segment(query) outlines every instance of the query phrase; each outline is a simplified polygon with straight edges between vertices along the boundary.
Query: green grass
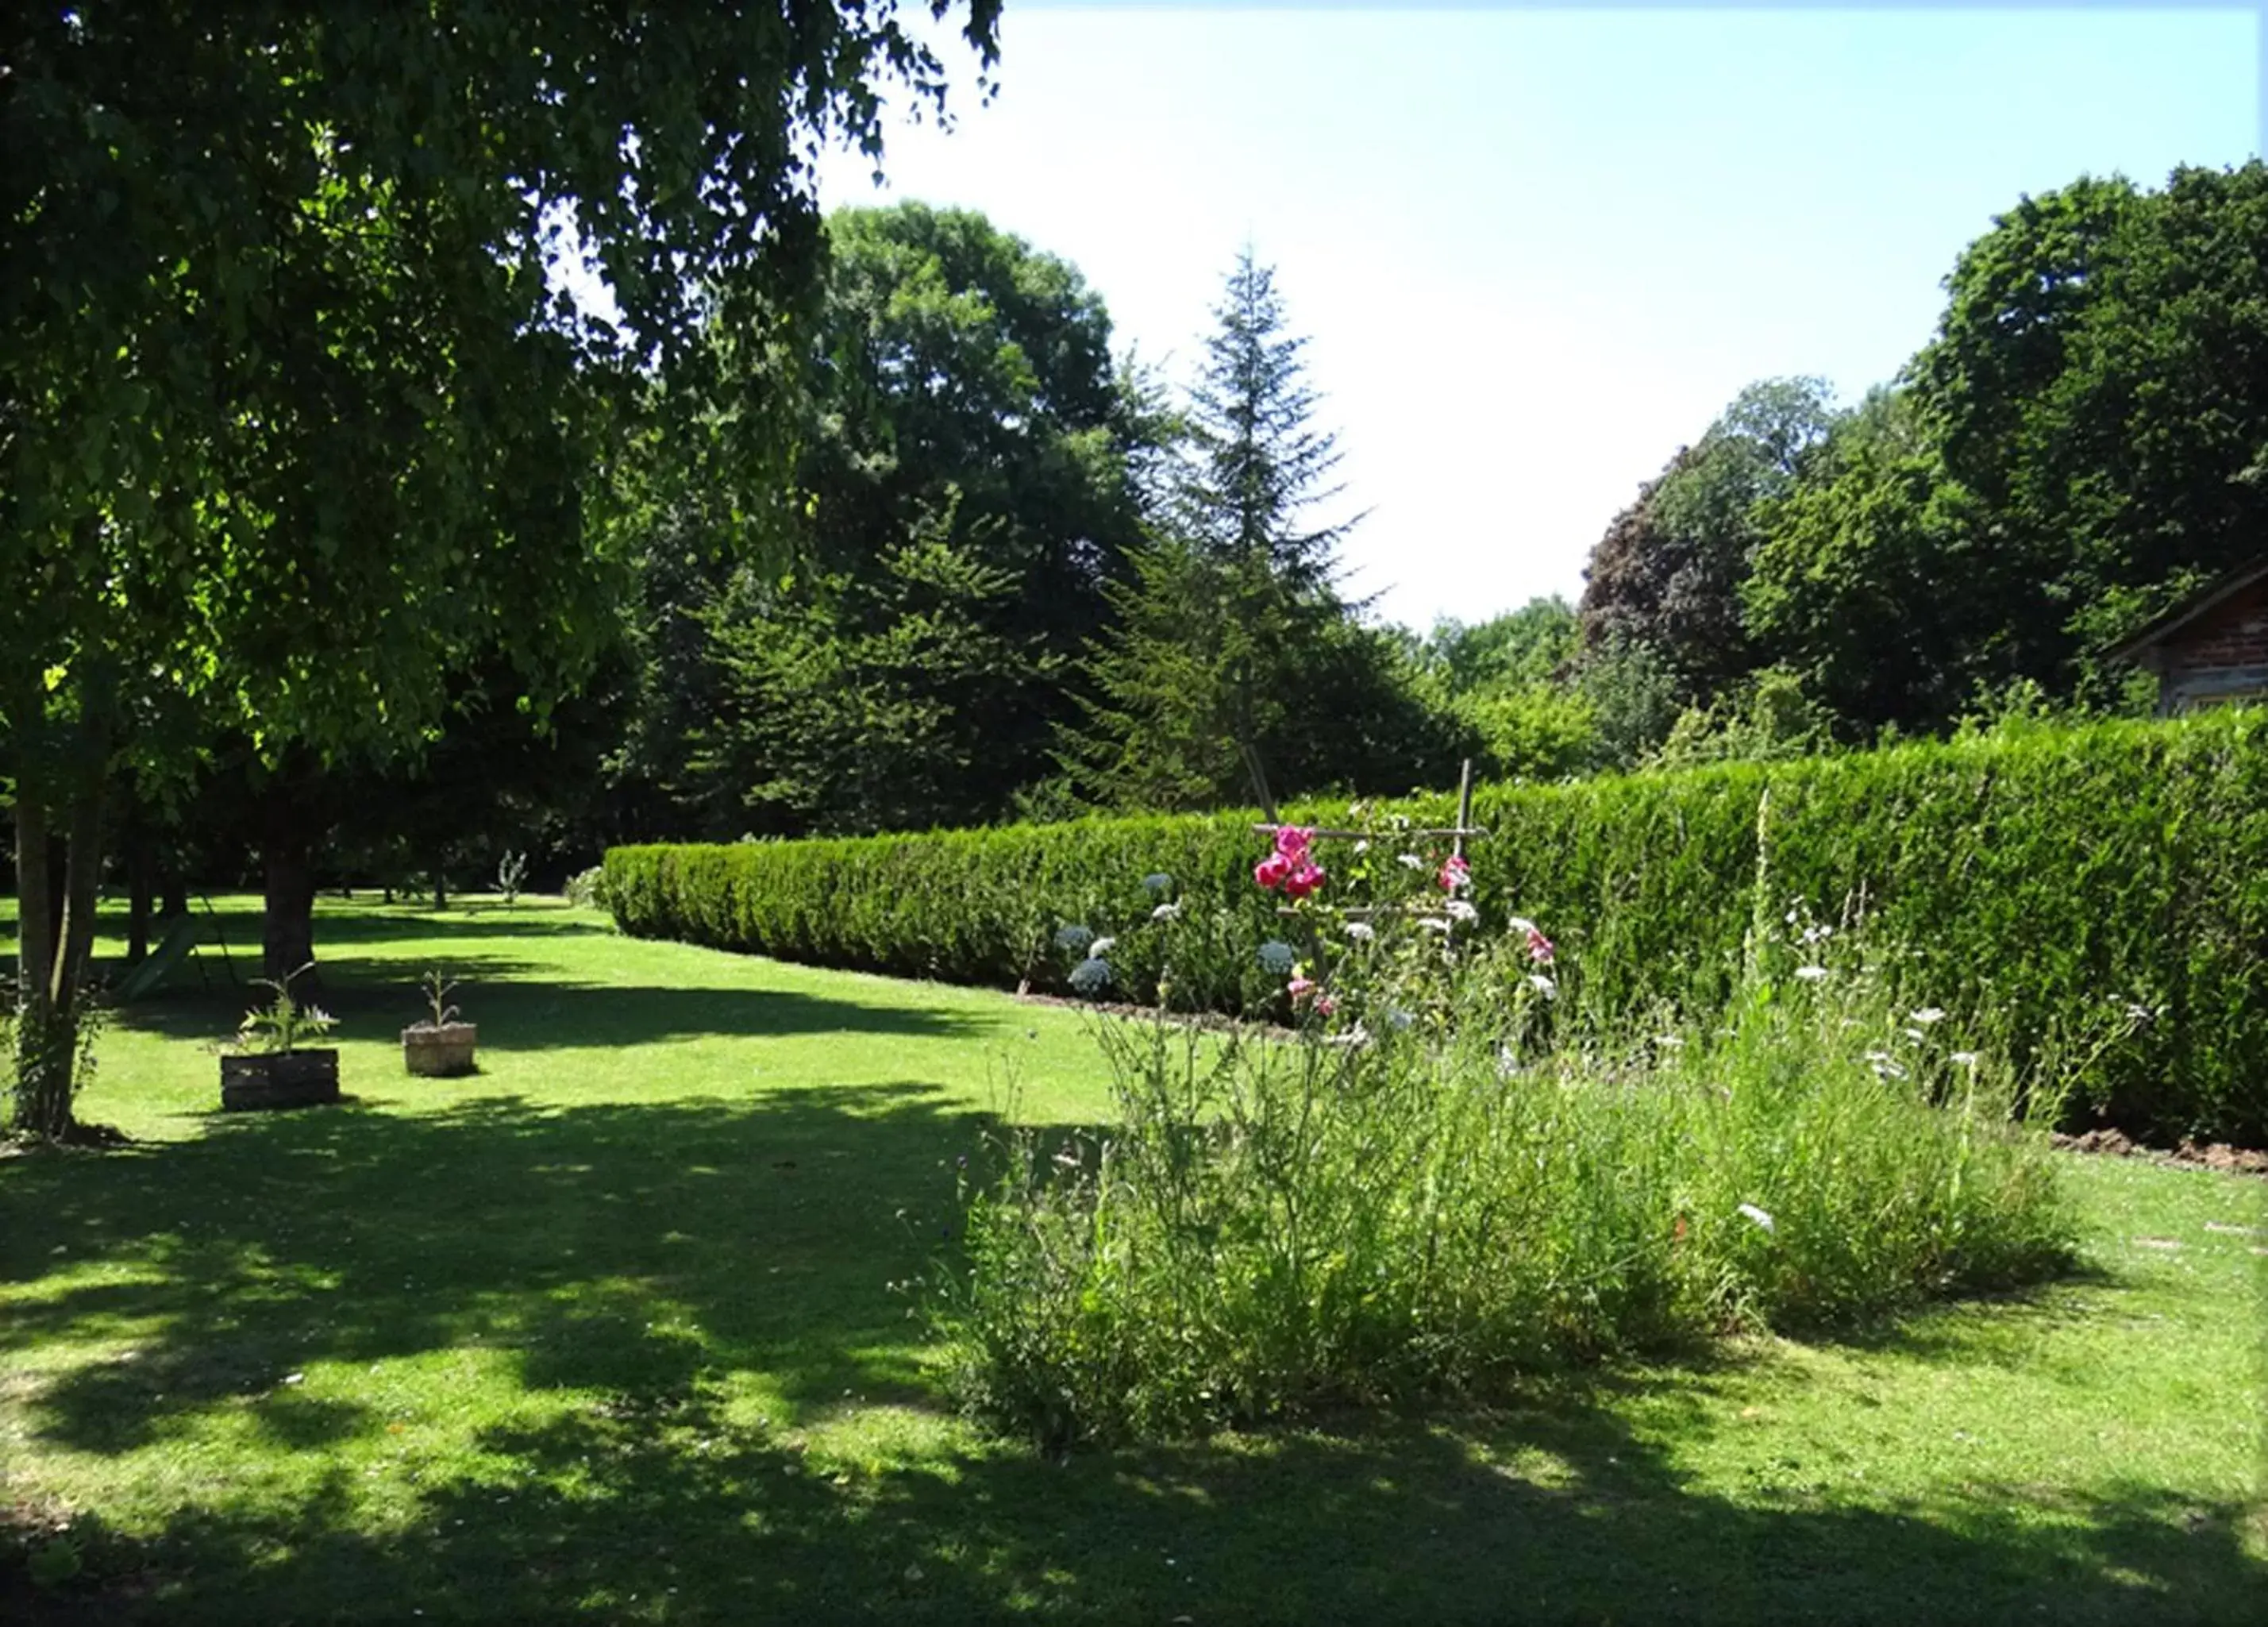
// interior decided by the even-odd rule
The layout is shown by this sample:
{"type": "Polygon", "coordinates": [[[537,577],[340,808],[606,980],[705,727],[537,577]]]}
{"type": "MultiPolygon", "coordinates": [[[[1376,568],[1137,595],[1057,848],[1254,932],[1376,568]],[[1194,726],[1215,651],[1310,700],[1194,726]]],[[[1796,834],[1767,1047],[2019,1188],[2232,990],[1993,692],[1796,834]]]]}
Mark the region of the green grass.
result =
{"type": "MultiPolygon", "coordinates": [[[[74,1512],[92,1587],[0,1582],[0,1613],[192,1621],[539,1619],[721,1621],[1056,1616],[1099,1620],[2252,1621],[2268,1596],[2268,1530],[2260,1515],[2268,1183],[2196,1172],[2073,1159],[2067,1173],[2088,1218],[2087,1272],[2027,1297],[1937,1309],[1836,1343],[1743,1341],[1706,1364],[1618,1368],[1460,1416],[1349,1416],[1301,1431],[1053,1460],[982,1437],[942,1410],[935,1355],[901,1284],[950,1246],[954,1169],[1012,1077],[1025,1118],[1068,1125],[1102,1111],[1105,1078],[1082,1017],[987,994],[806,970],[612,935],[597,915],[538,901],[432,912],[326,905],[319,926],[350,1106],[223,1118],[208,1040],[232,1029],[243,1001],[225,978],[134,1013],[107,1037],[82,1115],[129,1130],[137,1147],[0,1159],[0,1505],[29,1520],[74,1512]],[[482,1027],[482,1073],[454,1083],[404,1077],[392,1033],[416,1015],[415,976],[438,961],[469,979],[458,1001],[482,1027]]],[[[258,935],[240,908],[227,921],[240,958],[258,935]]]]}

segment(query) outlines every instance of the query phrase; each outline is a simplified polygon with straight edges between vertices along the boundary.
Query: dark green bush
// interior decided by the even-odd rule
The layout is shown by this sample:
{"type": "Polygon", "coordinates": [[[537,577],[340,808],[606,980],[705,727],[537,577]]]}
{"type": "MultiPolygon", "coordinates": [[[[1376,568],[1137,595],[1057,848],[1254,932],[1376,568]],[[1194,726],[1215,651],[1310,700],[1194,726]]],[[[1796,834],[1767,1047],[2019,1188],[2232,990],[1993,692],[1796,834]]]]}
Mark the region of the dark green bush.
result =
{"type": "MultiPolygon", "coordinates": [[[[1758,926],[1778,929],[1792,907],[1834,922],[1859,918],[1898,996],[1943,1008],[2020,1064],[2051,1059],[2078,1069],[2073,1119],[2101,1118],[2159,1140],[2190,1135],[2268,1143],[2268,714],[2255,711],[2172,722],[2028,728],[1980,738],[1786,763],[1738,764],[1561,786],[1492,786],[1476,793],[1476,819],[1493,833],[1475,853],[1476,899],[1490,928],[1515,913],[1543,921],[1579,970],[1582,1014],[1612,1026],[1661,1006],[1707,1012],[1729,998],[1758,926]],[[2112,1002],[2152,1013],[2128,1037],[2099,1045],[2112,1002]]],[[[1277,931],[1273,899],[1251,885],[1250,868],[1266,848],[1241,812],[792,843],[614,849],[606,859],[612,906],[623,929],[820,964],[1005,987],[1064,987],[1051,935],[1067,921],[1111,932],[1144,921],[1155,904],[1142,878],[1162,870],[1203,933],[1177,935],[1172,1003],[1265,1015],[1276,985],[1259,974],[1251,950],[1277,931]]],[[[1122,998],[1153,999],[1160,936],[1129,931],[1112,961],[1122,998]]],[[[1449,799],[1434,796],[1388,810],[1423,824],[1446,823],[1449,799]]],[[[1290,817],[1329,824],[1348,817],[1344,803],[1290,810],[1290,817]]],[[[1342,871],[1351,861],[1343,846],[1322,857],[1342,871]]]]}

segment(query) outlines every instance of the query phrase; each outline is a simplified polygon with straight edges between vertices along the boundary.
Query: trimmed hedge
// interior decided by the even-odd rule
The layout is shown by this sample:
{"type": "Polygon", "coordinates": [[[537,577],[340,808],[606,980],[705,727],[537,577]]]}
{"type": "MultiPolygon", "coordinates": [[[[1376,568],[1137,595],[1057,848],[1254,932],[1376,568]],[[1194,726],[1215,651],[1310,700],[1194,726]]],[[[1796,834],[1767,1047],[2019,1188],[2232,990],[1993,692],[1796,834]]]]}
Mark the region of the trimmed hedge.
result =
{"type": "MultiPolygon", "coordinates": [[[[1476,901],[1491,924],[1514,912],[1538,919],[1562,944],[1585,1013],[1611,1022],[1667,1006],[1704,1010],[1730,995],[1756,924],[1784,936],[1783,913],[1799,906],[1830,921],[1861,913],[1871,963],[1908,999],[1944,1008],[1982,1042],[2006,1046],[2022,1062],[2052,1049],[2080,1070],[2073,1121],[2096,1117],[2158,1140],[2192,1135],[2268,1144],[2268,713],[2251,711],[2179,721],[2036,729],[1790,763],[1742,764],[1565,785],[1486,787],[1475,793],[1475,819],[1493,835],[1476,849],[1476,901]],[[2129,1038],[2101,1045],[2129,1003],[2158,1013],[2129,1038]]],[[[1242,813],[794,842],[615,848],[606,855],[607,888],[622,929],[815,964],[1004,987],[1062,987],[1051,934],[1067,921],[1108,931],[1148,917],[1145,875],[1167,871],[1189,907],[1174,965],[1175,1002],[1235,1013],[1264,1009],[1276,991],[1250,951],[1278,927],[1249,869],[1266,846],[1242,813]]],[[[1157,938],[1132,930],[1111,958],[1123,998],[1153,997],[1157,938]]],[[[1449,798],[1426,796],[1391,806],[1420,825],[1447,823],[1449,798]]],[[[1328,825],[1348,817],[1344,802],[1301,804],[1286,817],[1328,825]]]]}

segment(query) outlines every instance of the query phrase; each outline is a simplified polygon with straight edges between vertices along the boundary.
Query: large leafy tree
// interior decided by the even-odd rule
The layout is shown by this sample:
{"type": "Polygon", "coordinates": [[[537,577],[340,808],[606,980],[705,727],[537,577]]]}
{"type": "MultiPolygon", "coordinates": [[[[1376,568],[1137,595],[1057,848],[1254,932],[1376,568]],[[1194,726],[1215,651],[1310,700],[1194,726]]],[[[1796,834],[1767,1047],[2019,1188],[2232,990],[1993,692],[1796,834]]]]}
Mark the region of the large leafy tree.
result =
{"type": "MultiPolygon", "coordinates": [[[[805,348],[794,502],[771,511],[767,558],[746,569],[688,569],[699,537],[685,526],[648,554],[656,711],[686,715],[690,729],[655,729],[646,770],[669,781],[688,824],[719,835],[806,816],[824,826],[870,827],[885,808],[917,824],[996,817],[1016,788],[1045,773],[1051,731],[1070,712],[1068,662],[1108,619],[1108,586],[1124,576],[1142,516],[1135,467],[1157,448],[1163,429],[1113,360],[1108,312],[1075,269],[970,213],[911,204],[830,215],[823,289],[805,348]],[[937,521],[950,514],[950,552],[975,573],[951,593],[989,649],[1019,654],[987,686],[983,715],[951,719],[946,731],[880,729],[863,772],[831,781],[895,787],[882,801],[818,795],[808,771],[839,752],[843,729],[799,684],[755,685],[759,671],[871,671],[893,607],[924,617],[905,596],[910,564],[935,558],[937,521]],[[662,671],[692,627],[705,629],[698,662],[662,671]],[[669,764],[669,746],[699,733],[698,761],[669,764]],[[981,752],[947,736],[981,729],[981,752]]],[[[911,632],[890,665],[932,646],[911,632]]]]}
{"type": "Polygon", "coordinates": [[[2161,192],[2094,178],[2017,204],[1959,257],[1938,331],[1901,381],[1840,425],[1795,488],[1755,512],[1763,533],[1744,590],[1744,625],[1762,659],[1784,662],[1848,718],[1939,728],[1986,692],[2027,683],[2061,700],[2116,705],[2121,681],[2102,658],[2105,646],[2199,583],[2257,554],[2268,530],[2268,166],[2256,161],[2233,170],[2178,169],[2161,192]]]}
{"type": "Polygon", "coordinates": [[[1617,516],[1592,553],[1580,611],[1583,646],[1594,653],[1624,645],[1646,645],[1675,677],[1682,699],[1706,699],[1719,692],[1756,663],[1742,626],[1740,590],[1759,536],[1755,522],[1756,506],[1791,490],[1832,423],[1829,388],[1822,379],[1764,380],[1745,388],[1692,447],[1681,448],[1631,507],[1617,516]]]}
{"type": "Polygon", "coordinates": [[[2257,553],[2268,532],[2268,165],[2256,159],[2233,170],[2178,168],[2157,193],[2092,178],[2017,206],[1963,254],[1948,281],[1949,301],[1937,336],[1913,365],[1917,387],[1939,433],[1947,475],[1976,498],[1983,529],[1975,548],[1991,575],[1977,584],[2003,599],[2007,671],[2066,691],[2088,683],[2099,648],[2201,581],[2257,553]]]}
{"type": "Polygon", "coordinates": [[[981,548],[963,536],[951,502],[863,571],[772,582],[744,573],[712,613],[711,655],[719,668],[714,712],[691,729],[689,773],[711,789],[725,828],[791,835],[814,830],[855,832],[980,823],[1000,810],[1002,745],[992,732],[1031,683],[1050,677],[1050,662],[1035,640],[999,631],[1018,595],[1019,575],[983,561],[981,548]]]}
{"type": "MultiPolygon", "coordinates": [[[[14,799],[20,913],[17,1118],[40,1131],[66,1130],[110,766],[122,757],[149,769],[195,730],[151,728],[166,707],[210,729],[241,728],[262,753],[376,758],[416,749],[448,706],[448,676],[477,650],[498,653],[537,708],[592,662],[614,626],[603,521],[581,477],[638,410],[683,402],[642,382],[719,317],[755,331],[792,317],[816,261],[810,164],[819,141],[840,135],[879,153],[879,85],[893,78],[941,97],[939,65],[900,27],[890,0],[792,0],[765,5],[560,7],[513,1],[335,9],[257,2],[193,6],[145,3],[11,9],[0,27],[9,89],[0,114],[0,443],[11,501],[0,525],[0,705],[14,799]],[[610,287],[619,320],[589,321],[552,269],[561,254],[583,255],[610,287]],[[70,846],[61,910],[49,909],[46,853],[57,831],[70,846]]],[[[990,61],[998,0],[971,0],[967,34],[990,61]]],[[[769,418],[755,402],[703,421],[742,425],[762,445],[769,418]]]]}

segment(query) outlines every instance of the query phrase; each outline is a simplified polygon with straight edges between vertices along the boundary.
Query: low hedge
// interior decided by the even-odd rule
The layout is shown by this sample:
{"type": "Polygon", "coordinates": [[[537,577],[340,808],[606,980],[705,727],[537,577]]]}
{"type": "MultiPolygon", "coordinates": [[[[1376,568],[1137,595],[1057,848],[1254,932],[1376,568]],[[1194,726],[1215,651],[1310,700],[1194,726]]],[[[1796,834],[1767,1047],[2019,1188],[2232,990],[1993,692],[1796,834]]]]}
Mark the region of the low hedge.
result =
{"type": "MultiPolygon", "coordinates": [[[[2076,1069],[2082,1089],[2073,1114],[2161,1140],[2192,1135],[2268,1144],[2268,712],[2169,721],[2043,728],[1782,764],[1742,764],[1565,785],[1482,787],[1474,817],[1492,833],[1475,852],[1476,900],[1489,924],[1517,913],[1542,921],[1560,942],[1580,1006],[1602,1022],[1629,1021],[1665,1004],[1692,1011],[1727,997],[1754,942],[1788,936],[1786,916],[1863,923],[1871,966],[1915,1002],[1942,1007],[1979,1039],[2029,1060],[2052,1053],[2076,1069]],[[2125,1012],[2152,1013],[2130,1034],[2125,1012]]],[[[1250,1013],[1277,993],[1250,951],[1278,927],[1249,869],[1266,845],[1239,814],[1138,817],[876,838],[612,849],[605,861],[611,906],[623,929],[815,964],[982,984],[1061,989],[1068,960],[1052,950],[1054,930],[1074,921],[1104,931],[1143,921],[1158,901],[1143,877],[1164,871],[1186,908],[1174,1002],[1250,1013]]],[[[1131,930],[1111,958],[1123,997],[1154,996],[1155,936],[1131,930]]],[[[1389,809],[1419,825],[1447,823],[1450,799],[1425,796],[1389,809]]],[[[1346,804],[1316,802],[1286,811],[1304,823],[1344,823],[1346,804]]]]}

